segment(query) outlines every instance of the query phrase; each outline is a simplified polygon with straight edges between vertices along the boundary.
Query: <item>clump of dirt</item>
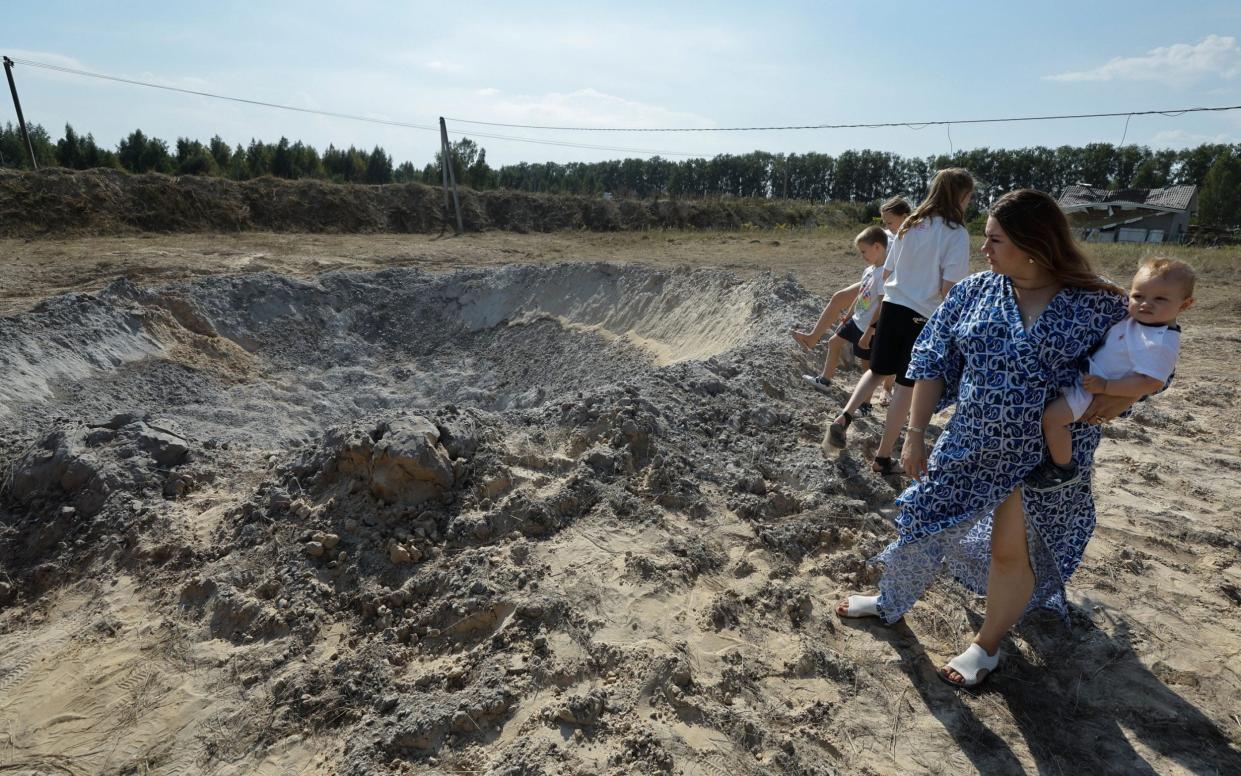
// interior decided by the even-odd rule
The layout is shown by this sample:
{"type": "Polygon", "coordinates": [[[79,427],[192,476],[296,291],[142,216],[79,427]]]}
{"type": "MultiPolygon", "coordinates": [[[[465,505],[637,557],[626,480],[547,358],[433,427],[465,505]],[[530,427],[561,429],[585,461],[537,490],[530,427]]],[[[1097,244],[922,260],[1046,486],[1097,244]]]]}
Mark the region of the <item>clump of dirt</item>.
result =
{"type": "MultiPolygon", "coordinates": [[[[51,168],[35,172],[0,169],[0,237],[19,237],[76,234],[123,234],[138,231],[185,232],[271,231],[276,232],[373,232],[428,233],[451,228],[445,217],[442,193],[432,187],[414,183],[377,186],[268,178],[239,182],[213,177],[130,173],[106,169],[82,171],[51,168]]],[[[609,200],[587,196],[538,194],[505,190],[472,191],[460,190],[464,227],[471,232],[493,229],[528,232],[587,229],[597,231],[662,228],[737,229],[747,224],[757,227],[843,225],[859,221],[860,207],[845,203],[831,206],[757,200],[710,200],[676,201],[609,200]]]]}

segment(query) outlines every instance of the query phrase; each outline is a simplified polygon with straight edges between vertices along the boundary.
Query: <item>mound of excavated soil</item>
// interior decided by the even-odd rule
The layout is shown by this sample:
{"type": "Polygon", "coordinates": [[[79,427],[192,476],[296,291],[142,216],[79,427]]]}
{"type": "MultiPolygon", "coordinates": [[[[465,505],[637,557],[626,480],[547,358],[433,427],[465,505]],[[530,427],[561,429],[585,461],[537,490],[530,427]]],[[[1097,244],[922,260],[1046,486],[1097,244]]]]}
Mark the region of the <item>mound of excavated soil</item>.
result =
{"type": "MultiPolygon", "coordinates": [[[[824,403],[791,368],[787,324],[814,319],[822,304],[789,279],[597,264],[470,270],[435,276],[412,270],[328,273],[309,280],[262,273],[146,289],[121,281],[98,294],[57,296],[0,327],[0,561],[0,724],[12,745],[0,750],[0,768],[22,771],[197,773],[827,773],[891,771],[901,726],[925,736],[936,719],[904,710],[906,672],[956,736],[993,736],[923,672],[906,628],[853,644],[828,611],[836,594],[874,581],[865,561],[892,535],[883,516],[899,485],[871,475],[866,465],[878,424],[859,419],[846,454],[826,460],[820,445],[824,403]],[[849,745],[867,730],[883,730],[883,747],[849,745]]],[[[1119,660],[1127,683],[1107,686],[1149,703],[1164,755],[1196,773],[1230,769],[1239,760],[1214,721],[1172,694],[1079,612],[1075,624],[1033,623],[1006,670],[1017,688],[1068,680],[1054,668],[1069,661],[1095,673],[1079,679],[1071,726],[1041,730],[1039,740],[1073,762],[1100,763],[1097,742],[1117,743],[1113,695],[1088,683],[1119,660]]],[[[1011,750],[962,744],[976,768],[987,773],[1013,770],[1011,750]]],[[[919,625],[956,644],[966,624],[919,612],[919,625]]],[[[1034,688],[1021,701],[1043,720],[1034,688]]]]}
{"type": "MultiPolygon", "coordinates": [[[[258,230],[280,232],[378,232],[423,233],[453,228],[446,220],[442,191],[418,183],[375,186],[270,178],[242,182],[198,176],[135,175],[108,169],[77,171],[53,168],[35,172],[0,169],[0,237],[63,236],[70,234],[120,234],[138,231],[182,232],[258,230]]],[[[531,233],[583,228],[596,231],[661,228],[723,228],[827,225],[840,226],[857,222],[858,206],[738,200],[646,201],[504,191],[460,190],[464,227],[469,231],[496,229],[531,233]]]]}
{"type": "MultiPolygon", "coordinates": [[[[787,371],[783,329],[791,318],[811,315],[816,302],[789,280],[739,281],[720,271],[653,272],[602,265],[563,265],[431,276],[415,271],[325,274],[310,282],[264,273],[147,290],[120,281],[99,294],[54,297],[23,316],[0,319],[0,367],[12,377],[0,390],[5,446],[3,569],[7,601],[31,604],[70,581],[126,574],[176,591],[164,604],[193,644],[221,640],[247,692],[229,714],[269,716],[253,743],[259,753],[294,734],[351,732],[345,764],[360,773],[380,761],[462,757],[482,747],[501,772],[557,757],[589,769],[707,756],[696,733],[676,743],[650,740],[643,720],[685,709],[749,747],[780,749],[728,707],[742,687],[729,655],[685,652],[684,638],[735,629],[742,620],[773,621],[795,631],[814,609],[804,586],[781,575],[769,579],[719,532],[741,533],[791,559],[828,546],[841,575],[860,573],[879,521],[868,510],[893,494],[884,482],[821,464],[816,410],[786,397],[798,378],[787,371]],[[599,742],[598,755],[552,754],[574,730],[599,742]],[[702,597],[701,609],[672,616],[666,605],[687,593],[702,597]],[[321,655],[328,633],[342,645],[321,655]],[[715,579],[743,580],[725,591],[715,579]]],[[[776,651],[794,677],[814,673],[825,652],[795,639],[776,651]]],[[[837,680],[850,682],[853,669],[841,663],[837,680]]],[[[711,652],[734,640],[712,636],[711,652]]]]}

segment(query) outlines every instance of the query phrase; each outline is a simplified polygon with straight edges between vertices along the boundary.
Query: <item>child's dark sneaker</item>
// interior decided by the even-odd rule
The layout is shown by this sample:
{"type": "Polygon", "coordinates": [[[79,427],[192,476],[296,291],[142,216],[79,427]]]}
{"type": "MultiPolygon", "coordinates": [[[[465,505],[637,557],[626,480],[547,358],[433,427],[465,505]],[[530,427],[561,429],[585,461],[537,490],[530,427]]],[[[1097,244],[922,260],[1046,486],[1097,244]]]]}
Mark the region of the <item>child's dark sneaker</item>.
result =
{"type": "Polygon", "coordinates": [[[856,412],[856,417],[865,417],[871,414],[873,410],[873,405],[869,402],[865,402],[859,406],[856,412]]]}
{"type": "Polygon", "coordinates": [[[855,417],[850,413],[846,412],[842,412],[839,418],[830,425],[828,437],[829,445],[836,448],[844,448],[846,445],[846,437],[847,429],[855,417]]]}
{"type": "Polygon", "coordinates": [[[1058,490],[1080,481],[1080,469],[1075,463],[1071,463],[1067,466],[1061,466],[1047,457],[1033,470],[1025,478],[1026,489],[1036,492],[1045,492],[1058,490]]]}
{"type": "Polygon", "coordinates": [[[802,374],[803,379],[810,383],[815,389],[825,393],[827,392],[831,385],[831,381],[821,375],[817,375],[802,374]]]}

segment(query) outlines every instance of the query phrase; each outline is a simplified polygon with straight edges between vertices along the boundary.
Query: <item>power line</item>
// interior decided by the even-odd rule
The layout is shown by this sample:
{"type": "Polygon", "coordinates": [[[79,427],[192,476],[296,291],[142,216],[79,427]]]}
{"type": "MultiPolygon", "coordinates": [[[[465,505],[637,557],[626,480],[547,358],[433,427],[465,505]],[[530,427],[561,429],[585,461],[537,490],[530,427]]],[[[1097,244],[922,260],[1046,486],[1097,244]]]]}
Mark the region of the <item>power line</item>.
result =
{"type": "MultiPolygon", "coordinates": [[[[269,108],[389,126],[438,132],[438,126],[381,119],[353,114],[293,106],[190,89],[91,72],[52,64],[19,58],[11,58],[14,63],[70,74],[144,87],[269,108]]],[[[640,153],[655,155],[695,156],[689,153],[615,146],[574,143],[569,141],[529,138],[496,134],[473,133],[473,136],[527,143],[584,149],[640,153]]]]}
{"type": "Polygon", "coordinates": [[[391,121],[335,112],[272,103],[250,99],[217,94],[161,84],[158,84],[79,70],[67,67],[17,58],[12,58],[15,63],[82,76],[181,93],[259,106],[366,122],[435,131],[439,128],[428,125],[391,121]]]}
{"type": "MultiPolygon", "coordinates": [[[[497,122],[450,117],[445,119],[458,124],[544,131],[674,133],[705,132],[736,132],[900,128],[920,130],[930,126],[946,126],[954,124],[981,124],[1125,117],[1127,121],[1134,116],[1156,115],[1178,117],[1188,113],[1241,111],[1241,105],[1229,106],[1206,106],[1172,109],[965,119],[917,121],[724,127],[605,127],[538,125],[497,122]]],[[[19,58],[11,58],[16,63],[81,76],[264,107],[382,125],[438,132],[438,126],[382,119],[352,114],[286,105],[124,78],[19,58]]],[[[477,137],[562,147],[689,157],[695,154],[681,152],[577,143],[563,140],[540,139],[496,134],[473,133],[477,137]]]]}
{"type": "Polygon", "coordinates": [[[1141,116],[1146,115],[1161,115],[1169,117],[1178,117],[1187,113],[1241,110],[1241,105],[1229,106],[1197,107],[1178,109],[1130,111],[1102,113],[1045,115],[995,118],[892,122],[820,124],[772,126],[715,127],[602,127],[534,125],[492,122],[450,117],[445,119],[458,123],[537,130],[613,132],[732,132],[877,128],[906,128],[918,130],[931,126],[957,124],[978,124],[1141,116]]]}

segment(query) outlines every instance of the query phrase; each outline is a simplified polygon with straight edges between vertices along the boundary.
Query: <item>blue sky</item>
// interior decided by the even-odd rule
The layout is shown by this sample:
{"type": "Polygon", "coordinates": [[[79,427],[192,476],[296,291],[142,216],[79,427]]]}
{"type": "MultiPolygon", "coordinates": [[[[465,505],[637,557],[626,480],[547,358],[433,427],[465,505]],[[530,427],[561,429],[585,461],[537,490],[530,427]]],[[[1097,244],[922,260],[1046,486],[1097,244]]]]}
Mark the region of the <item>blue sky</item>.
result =
{"type": "MultiPolygon", "coordinates": [[[[702,127],[935,120],[1241,104],[1241,2],[1038,2],[1018,8],[1002,3],[750,2],[681,3],[628,0],[622,3],[360,2],[71,3],[48,1],[7,6],[0,32],[0,53],[100,73],[265,101],[430,125],[440,116],[531,124],[702,127]]],[[[15,72],[26,116],[59,136],[66,122],[111,147],[135,127],[166,140],[219,134],[231,143],[286,136],[316,145],[384,146],[397,160],[426,164],[439,146],[437,134],[214,101],[18,66],[15,72]]],[[[523,161],[585,161],[668,152],[705,156],[752,151],[837,153],[850,148],[870,148],[917,156],[949,151],[946,128],[699,134],[571,133],[471,127],[450,121],[450,133],[476,136],[493,165],[523,161]],[[642,150],[631,152],[571,148],[478,137],[481,132],[642,150]]],[[[954,149],[1121,142],[1126,120],[1109,119],[952,127],[954,149]]],[[[1229,113],[1132,118],[1125,142],[1182,148],[1204,142],[1241,142],[1241,110],[1229,113]]],[[[7,97],[0,102],[0,123],[15,119],[7,97]]]]}

